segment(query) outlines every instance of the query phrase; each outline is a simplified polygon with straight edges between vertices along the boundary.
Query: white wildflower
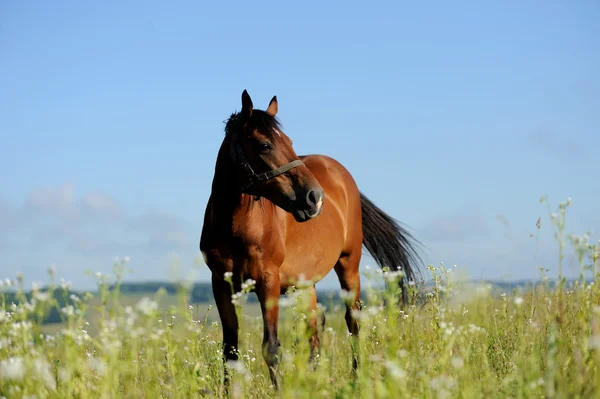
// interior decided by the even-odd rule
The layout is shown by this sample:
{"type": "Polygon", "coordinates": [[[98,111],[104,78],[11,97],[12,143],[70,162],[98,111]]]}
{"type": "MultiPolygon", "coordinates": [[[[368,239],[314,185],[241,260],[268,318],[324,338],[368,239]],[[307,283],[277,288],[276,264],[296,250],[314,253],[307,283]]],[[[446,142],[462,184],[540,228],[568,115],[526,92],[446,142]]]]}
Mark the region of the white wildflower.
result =
{"type": "Polygon", "coordinates": [[[81,300],[77,295],[73,294],[72,293],[69,297],[72,302],[75,303],[79,303],[81,300]]]}
{"type": "Polygon", "coordinates": [[[62,308],[61,311],[64,314],[68,317],[74,316],[78,312],[74,307],[73,305],[69,305],[67,306],[62,308]]]}
{"type": "Polygon", "coordinates": [[[286,307],[291,307],[296,304],[296,299],[293,297],[288,296],[286,297],[281,297],[279,300],[279,307],[283,308],[286,307]]]}
{"type": "Polygon", "coordinates": [[[351,312],[351,317],[358,320],[364,320],[368,319],[369,315],[368,313],[357,309],[352,309],[351,312]]]}
{"type": "Polygon", "coordinates": [[[236,305],[239,304],[239,299],[241,298],[242,294],[241,292],[237,292],[237,293],[232,294],[231,300],[232,304],[236,305]]]}
{"type": "Polygon", "coordinates": [[[407,373],[394,362],[390,361],[385,361],[385,366],[387,371],[393,378],[397,379],[401,379],[406,377],[407,373]]]}
{"type": "Polygon", "coordinates": [[[3,380],[21,380],[25,377],[26,373],[26,366],[23,358],[19,357],[14,357],[4,360],[0,361],[0,378],[3,380]]]}
{"type": "Polygon", "coordinates": [[[451,363],[452,367],[456,369],[460,369],[463,368],[464,364],[464,360],[460,357],[458,356],[454,356],[453,358],[452,356],[451,363]]]}
{"type": "Polygon", "coordinates": [[[515,305],[518,306],[522,305],[524,301],[525,300],[521,297],[515,297],[514,300],[515,305]]]}
{"type": "Polygon", "coordinates": [[[594,334],[596,335],[592,335],[588,340],[588,347],[591,349],[600,349],[600,334],[594,334]]]}
{"type": "Polygon", "coordinates": [[[225,364],[230,368],[231,368],[241,374],[246,374],[249,372],[248,371],[242,361],[236,361],[230,360],[225,364]]]}
{"type": "Polygon", "coordinates": [[[530,382],[528,385],[530,389],[535,389],[539,387],[544,385],[544,380],[543,378],[539,378],[538,380],[530,382]]]}
{"type": "Polygon", "coordinates": [[[44,302],[50,299],[50,296],[48,292],[45,292],[38,291],[34,292],[33,296],[36,300],[40,302],[44,302]]]}
{"type": "Polygon", "coordinates": [[[88,358],[88,365],[90,369],[95,371],[96,373],[100,375],[104,375],[106,371],[107,367],[106,363],[102,361],[95,357],[92,356],[88,358]]]}
{"type": "Polygon", "coordinates": [[[305,279],[305,275],[304,274],[300,274],[299,277],[299,279],[296,285],[299,289],[311,287],[313,284],[314,283],[310,280],[305,279]]]}
{"type": "MultiPolygon", "coordinates": [[[[27,364],[22,357],[14,357],[0,361],[0,380],[21,380],[25,378],[28,370],[27,364]]],[[[48,389],[56,389],[56,383],[54,379],[48,362],[43,359],[33,359],[32,370],[33,376],[41,378],[48,389]]]]}
{"type": "Polygon", "coordinates": [[[66,291],[70,290],[72,287],[72,283],[70,281],[66,281],[63,279],[61,279],[61,288],[66,291]]]}
{"type": "Polygon", "coordinates": [[[136,304],[136,308],[142,313],[146,315],[150,315],[158,309],[158,303],[154,301],[148,297],[144,297],[136,304]]]}
{"type": "Polygon", "coordinates": [[[242,290],[247,290],[251,289],[255,286],[256,282],[255,280],[251,279],[247,279],[241,286],[242,290]]]}
{"type": "Polygon", "coordinates": [[[349,302],[354,301],[355,297],[354,293],[353,292],[342,289],[340,292],[340,298],[346,302],[349,302]]]}

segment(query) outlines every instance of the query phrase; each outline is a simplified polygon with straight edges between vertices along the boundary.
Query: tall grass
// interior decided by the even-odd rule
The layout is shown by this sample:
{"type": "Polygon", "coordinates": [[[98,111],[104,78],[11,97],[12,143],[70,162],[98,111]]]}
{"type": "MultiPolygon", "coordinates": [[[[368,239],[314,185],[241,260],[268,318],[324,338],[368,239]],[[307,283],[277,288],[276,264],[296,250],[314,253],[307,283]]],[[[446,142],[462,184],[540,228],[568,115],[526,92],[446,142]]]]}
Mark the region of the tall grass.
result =
{"type": "MultiPolygon", "coordinates": [[[[368,289],[399,276],[371,269],[365,270],[367,301],[361,311],[354,314],[361,322],[358,349],[361,364],[356,379],[351,376],[351,348],[341,306],[327,310],[326,329],[320,332],[321,352],[313,369],[309,362],[309,345],[306,327],[307,318],[316,316],[306,311],[307,300],[301,287],[282,299],[279,337],[282,343],[281,372],[283,384],[279,393],[273,391],[261,354],[262,328],[261,319],[244,311],[245,291],[235,297],[241,321],[239,362],[228,365],[232,370],[232,398],[290,397],[415,398],[482,398],[505,397],[587,398],[600,397],[600,376],[598,369],[600,342],[600,313],[599,246],[590,244],[588,235],[578,237],[565,235],[565,214],[569,203],[563,203],[551,218],[559,245],[559,266],[567,243],[575,248],[582,270],[581,278],[569,286],[561,274],[557,285],[551,287],[542,267],[540,281],[526,290],[500,293],[485,285],[467,286],[452,277],[458,272],[453,268],[427,266],[434,283],[425,299],[403,311],[395,306],[383,306],[397,302],[396,284],[388,284],[386,289],[368,289]]],[[[34,287],[32,299],[25,298],[22,280],[2,282],[3,290],[16,289],[23,300],[18,304],[6,303],[4,293],[0,296],[0,396],[8,398],[159,398],[224,397],[220,326],[207,318],[208,306],[203,312],[186,303],[186,291],[181,291],[177,304],[162,310],[158,305],[159,298],[144,298],[132,306],[120,301],[118,289],[109,291],[107,277],[99,275],[96,301],[89,295],[73,298],[75,305],[60,309],[65,319],[62,330],[54,334],[45,333],[40,319],[54,305],[52,291],[68,292],[68,286],[52,283],[49,294],[34,287]],[[94,319],[87,317],[94,306],[94,319]]],[[[115,264],[114,280],[119,281],[125,262],[115,264]]]]}

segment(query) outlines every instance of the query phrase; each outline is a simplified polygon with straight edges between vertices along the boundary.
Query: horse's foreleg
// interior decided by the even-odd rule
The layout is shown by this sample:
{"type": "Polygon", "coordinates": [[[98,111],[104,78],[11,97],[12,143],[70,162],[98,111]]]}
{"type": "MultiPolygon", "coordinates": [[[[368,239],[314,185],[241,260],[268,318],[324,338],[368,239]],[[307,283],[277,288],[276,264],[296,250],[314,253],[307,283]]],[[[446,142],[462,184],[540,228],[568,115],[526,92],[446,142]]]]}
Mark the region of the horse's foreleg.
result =
{"type": "Polygon", "coordinates": [[[263,356],[269,369],[270,377],[275,389],[279,389],[279,384],[277,376],[278,372],[279,351],[278,328],[280,285],[279,271],[275,270],[272,272],[264,272],[257,282],[256,291],[261,307],[263,318],[264,327],[263,344],[263,356]]]}
{"type": "MultiPolygon", "coordinates": [[[[213,274],[212,281],[212,285],[213,293],[222,325],[223,341],[223,349],[224,361],[238,361],[238,321],[236,311],[231,299],[232,293],[230,284],[221,277],[213,274]]],[[[224,367],[224,379],[225,389],[228,390],[229,380],[227,366],[224,367]]]]}

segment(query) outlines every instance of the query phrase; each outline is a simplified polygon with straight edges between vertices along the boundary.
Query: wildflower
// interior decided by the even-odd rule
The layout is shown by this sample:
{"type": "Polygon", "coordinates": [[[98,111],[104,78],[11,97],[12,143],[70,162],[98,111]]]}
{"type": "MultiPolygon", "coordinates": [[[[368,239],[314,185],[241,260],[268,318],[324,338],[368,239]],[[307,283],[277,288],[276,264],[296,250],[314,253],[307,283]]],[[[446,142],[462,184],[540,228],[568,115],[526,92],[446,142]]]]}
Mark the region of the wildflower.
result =
{"type": "Polygon", "coordinates": [[[226,365],[239,373],[243,374],[247,374],[249,372],[248,371],[243,363],[244,362],[230,360],[228,361],[227,361],[226,365]]]}
{"type": "Polygon", "coordinates": [[[50,299],[50,295],[46,292],[43,292],[38,291],[34,292],[33,296],[36,300],[40,302],[44,302],[50,299]]]}
{"type": "MultiPolygon", "coordinates": [[[[25,360],[21,357],[15,357],[0,361],[0,380],[21,380],[25,378],[27,373],[27,366],[25,360]]],[[[41,378],[48,389],[56,389],[56,382],[52,374],[49,363],[43,359],[33,359],[32,370],[33,376],[41,378]]]]}
{"type": "Polygon", "coordinates": [[[515,297],[514,300],[515,305],[518,306],[522,305],[524,301],[525,300],[521,297],[515,297]]]}
{"type": "Polygon", "coordinates": [[[81,301],[81,300],[77,295],[73,294],[72,293],[69,297],[72,302],[77,303],[81,301]]]}
{"type": "Polygon", "coordinates": [[[72,287],[72,283],[70,281],[66,282],[62,277],[61,280],[61,288],[66,291],[70,290],[72,287]]]}
{"type": "Polygon", "coordinates": [[[4,360],[0,361],[0,377],[4,380],[20,380],[24,378],[26,373],[26,369],[24,361],[21,357],[14,357],[4,360]]]}
{"type": "Polygon", "coordinates": [[[588,345],[590,349],[600,349],[600,334],[598,334],[591,336],[588,340],[588,345]]]}
{"type": "Polygon", "coordinates": [[[389,282],[393,282],[397,280],[402,278],[404,275],[405,274],[401,271],[400,270],[396,271],[388,272],[384,273],[384,278],[389,282]]]}
{"type": "Polygon", "coordinates": [[[88,358],[88,365],[90,369],[95,371],[97,374],[101,375],[105,374],[107,368],[106,363],[100,360],[95,357],[92,356],[88,358]]]}
{"type": "Polygon", "coordinates": [[[78,312],[74,307],[73,305],[69,305],[67,306],[62,308],[61,311],[64,314],[68,317],[74,316],[74,315],[78,313],[78,312]]]}
{"type": "Polygon", "coordinates": [[[368,313],[357,309],[352,309],[351,311],[351,315],[353,319],[361,320],[365,320],[369,317],[368,313]]]}
{"type": "Polygon", "coordinates": [[[529,384],[529,388],[532,389],[536,389],[536,388],[544,385],[544,380],[543,378],[539,378],[538,380],[530,382],[529,384]]]}
{"type": "Polygon", "coordinates": [[[142,313],[146,315],[150,315],[158,309],[158,304],[154,301],[148,297],[144,297],[136,304],[136,308],[142,313]]]}
{"type": "Polygon", "coordinates": [[[386,360],[385,365],[387,372],[391,374],[390,375],[396,379],[401,379],[406,377],[406,372],[402,369],[395,363],[391,361],[387,361],[386,360]]]}
{"type": "Polygon", "coordinates": [[[289,297],[281,297],[279,300],[279,305],[281,308],[294,306],[293,305],[297,302],[296,301],[294,297],[287,296],[289,297]]]}
{"type": "Polygon", "coordinates": [[[457,369],[461,369],[464,365],[464,361],[461,357],[457,356],[454,356],[451,360],[451,364],[453,368],[457,369]]]}
{"type": "Polygon", "coordinates": [[[342,289],[340,293],[340,298],[346,302],[353,301],[354,299],[354,294],[350,291],[349,291],[342,289]]]}
{"type": "Polygon", "coordinates": [[[242,294],[241,292],[237,292],[237,293],[232,294],[232,298],[231,300],[232,304],[236,305],[239,304],[239,299],[241,298],[242,294]]]}
{"type": "Polygon", "coordinates": [[[449,376],[442,375],[434,378],[430,381],[430,385],[433,390],[437,391],[438,398],[446,398],[451,396],[451,392],[456,385],[456,380],[449,376]]]}
{"type": "Polygon", "coordinates": [[[242,290],[248,290],[254,287],[256,283],[256,281],[252,279],[247,279],[241,286],[242,290]]]}

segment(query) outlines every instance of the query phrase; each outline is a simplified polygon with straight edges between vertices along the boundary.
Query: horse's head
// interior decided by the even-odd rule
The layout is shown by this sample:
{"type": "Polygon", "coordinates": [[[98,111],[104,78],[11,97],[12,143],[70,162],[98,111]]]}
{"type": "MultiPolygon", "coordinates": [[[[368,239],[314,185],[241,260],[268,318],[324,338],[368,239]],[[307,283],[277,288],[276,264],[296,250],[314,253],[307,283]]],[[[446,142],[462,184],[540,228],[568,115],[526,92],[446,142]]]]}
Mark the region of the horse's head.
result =
{"type": "Polygon", "coordinates": [[[284,134],[276,117],[278,109],[277,97],[273,97],[266,111],[253,109],[252,100],[245,89],[242,95],[242,111],[231,116],[226,125],[226,138],[229,142],[231,158],[236,166],[240,190],[244,193],[258,197],[264,197],[291,214],[300,223],[316,217],[320,214],[324,200],[324,191],[315,177],[299,158],[292,147],[292,141],[284,134]]]}

